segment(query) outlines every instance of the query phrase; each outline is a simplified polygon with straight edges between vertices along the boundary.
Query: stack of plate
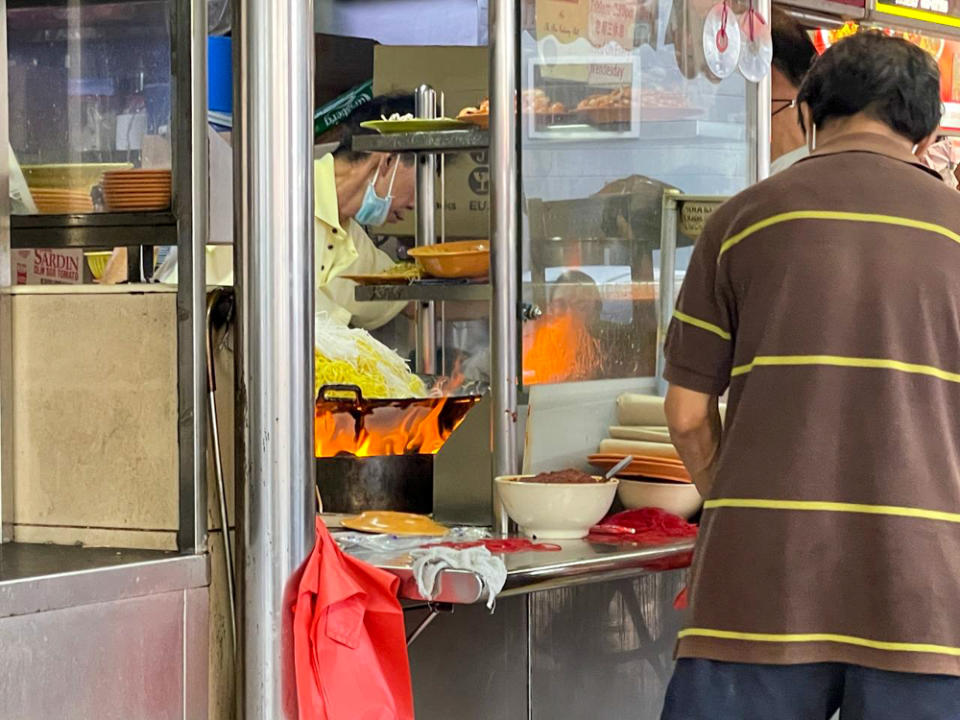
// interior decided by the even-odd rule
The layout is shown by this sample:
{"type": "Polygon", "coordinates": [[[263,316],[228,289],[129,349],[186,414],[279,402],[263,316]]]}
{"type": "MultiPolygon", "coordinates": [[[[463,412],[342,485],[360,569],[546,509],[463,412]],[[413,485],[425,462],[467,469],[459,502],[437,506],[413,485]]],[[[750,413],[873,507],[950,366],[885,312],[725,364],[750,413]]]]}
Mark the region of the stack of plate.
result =
{"type": "Polygon", "coordinates": [[[136,169],[105,172],[103,180],[104,199],[108,210],[125,212],[161,210],[169,208],[171,201],[171,173],[170,169],[162,170],[136,169]]]}
{"type": "Polygon", "coordinates": [[[39,213],[50,214],[89,213],[94,211],[92,199],[88,191],[56,188],[31,188],[30,191],[39,213]]]}
{"type": "MultiPolygon", "coordinates": [[[[683,464],[680,460],[666,457],[640,456],[635,455],[633,461],[625,468],[617,473],[617,477],[626,478],[650,478],[675,482],[691,483],[692,479],[683,464]]],[[[603,471],[609,470],[627,455],[620,453],[596,453],[588,456],[588,460],[591,465],[603,471]]]]}

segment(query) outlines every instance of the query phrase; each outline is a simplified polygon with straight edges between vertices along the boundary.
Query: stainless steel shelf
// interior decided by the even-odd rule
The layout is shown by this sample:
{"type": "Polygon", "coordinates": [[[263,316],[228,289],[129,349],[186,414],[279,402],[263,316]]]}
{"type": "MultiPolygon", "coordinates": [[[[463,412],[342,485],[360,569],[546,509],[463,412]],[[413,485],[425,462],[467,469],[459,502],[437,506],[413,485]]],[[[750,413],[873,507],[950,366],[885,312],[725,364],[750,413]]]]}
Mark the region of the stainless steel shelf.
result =
{"type": "MultiPolygon", "coordinates": [[[[694,543],[693,538],[677,540],[664,545],[608,544],[582,540],[556,541],[562,550],[551,552],[521,552],[503,556],[507,569],[507,579],[500,597],[505,597],[570,586],[626,579],[649,573],[684,568],[690,564],[694,543]]],[[[411,557],[405,553],[381,553],[347,547],[347,552],[398,577],[401,582],[397,595],[403,600],[423,601],[413,576],[411,557]]],[[[446,570],[441,572],[438,582],[439,594],[433,601],[457,604],[470,604],[483,601],[486,597],[482,581],[475,572],[462,570],[446,570]]]]}
{"type": "Polygon", "coordinates": [[[49,248],[109,248],[123,246],[142,246],[177,245],[177,225],[175,216],[169,211],[156,212],[110,213],[92,213],[88,214],[11,216],[11,244],[14,249],[49,248]]]}
{"type": "Polygon", "coordinates": [[[429,152],[462,151],[489,148],[489,131],[473,128],[465,130],[455,130],[428,132],[401,133],[381,135],[358,135],[353,138],[353,150],[360,152],[429,152]]]}
{"type": "Polygon", "coordinates": [[[421,284],[416,283],[404,285],[386,285],[356,286],[355,291],[355,300],[360,301],[488,301],[491,297],[490,285],[486,283],[450,284],[421,284]]]}

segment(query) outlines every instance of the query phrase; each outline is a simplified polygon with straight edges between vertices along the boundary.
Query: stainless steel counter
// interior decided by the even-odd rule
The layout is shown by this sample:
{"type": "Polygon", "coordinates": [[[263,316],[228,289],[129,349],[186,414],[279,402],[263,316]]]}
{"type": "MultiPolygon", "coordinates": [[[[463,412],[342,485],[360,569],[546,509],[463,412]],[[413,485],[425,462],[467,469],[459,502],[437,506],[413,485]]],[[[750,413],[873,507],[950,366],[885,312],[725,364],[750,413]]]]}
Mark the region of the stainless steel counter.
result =
{"type": "Polygon", "coordinates": [[[4,618],[193,588],[209,585],[209,561],[206,555],[180,555],[171,552],[14,543],[0,544],[0,618],[4,618]]]}
{"type": "MultiPolygon", "coordinates": [[[[503,555],[508,572],[506,583],[500,597],[505,597],[564,587],[627,579],[653,572],[683,568],[689,565],[694,544],[693,538],[664,545],[640,545],[593,543],[584,540],[558,542],[562,549],[558,551],[525,552],[503,555]]],[[[472,604],[484,600],[481,581],[476,574],[468,571],[449,570],[441,573],[439,580],[439,594],[433,601],[458,604],[472,604]]],[[[412,575],[412,562],[408,554],[389,555],[351,551],[357,557],[392,573],[401,579],[399,595],[404,600],[423,601],[412,575]]]]}

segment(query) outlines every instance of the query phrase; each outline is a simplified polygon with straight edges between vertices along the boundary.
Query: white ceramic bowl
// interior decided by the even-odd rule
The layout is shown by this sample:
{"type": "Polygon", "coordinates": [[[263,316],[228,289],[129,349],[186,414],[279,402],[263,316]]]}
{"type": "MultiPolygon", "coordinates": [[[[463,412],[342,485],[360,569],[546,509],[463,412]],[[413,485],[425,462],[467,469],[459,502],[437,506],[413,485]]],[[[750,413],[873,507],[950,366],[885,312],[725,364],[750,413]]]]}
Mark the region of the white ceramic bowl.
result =
{"type": "Polygon", "coordinates": [[[591,527],[603,519],[613,502],[619,482],[616,478],[607,482],[586,484],[542,483],[522,482],[533,475],[498,476],[495,481],[498,492],[509,516],[518,524],[525,535],[540,539],[577,539],[585,537],[591,527]]]}
{"type": "Polygon", "coordinates": [[[701,507],[702,499],[694,484],[621,479],[618,491],[621,502],[628,509],[651,507],[657,507],[688,520],[701,507]]]}

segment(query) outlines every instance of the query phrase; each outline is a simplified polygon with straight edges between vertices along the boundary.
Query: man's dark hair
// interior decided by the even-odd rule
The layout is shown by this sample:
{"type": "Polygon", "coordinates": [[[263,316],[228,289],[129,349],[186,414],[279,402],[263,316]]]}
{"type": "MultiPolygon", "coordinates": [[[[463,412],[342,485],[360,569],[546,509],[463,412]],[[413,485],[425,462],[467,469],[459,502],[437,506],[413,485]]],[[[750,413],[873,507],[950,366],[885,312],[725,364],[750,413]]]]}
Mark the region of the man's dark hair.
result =
{"type": "MultiPolygon", "coordinates": [[[[359,162],[367,157],[367,153],[353,152],[352,145],[354,136],[374,132],[361,127],[361,123],[372,120],[376,120],[396,114],[402,115],[415,113],[415,102],[412,94],[390,94],[377,96],[354,110],[339,124],[322,135],[317,141],[322,142],[339,142],[339,146],[334,155],[351,163],[359,162]]],[[[402,157],[407,165],[413,163],[413,155],[407,153],[402,157]]]]}
{"type": "Polygon", "coordinates": [[[799,87],[817,56],[816,49],[807,31],[785,11],[778,6],[774,6],[771,13],[771,29],[773,49],[772,63],[795,87],[799,87]]]}
{"type": "MultiPolygon", "coordinates": [[[[842,40],[830,48],[816,62],[806,76],[798,95],[798,105],[808,105],[814,126],[821,127],[832,118],[846,117],[862,112],[917,144],[935,131],[939,125],[943,109],[940,97],[940,74],[934,58],[919,47],[903,39],[890,37],[872,31],[858,33],[842,40]]],[[[806,128],[801,113],[800,122],[806,128]]]]}

